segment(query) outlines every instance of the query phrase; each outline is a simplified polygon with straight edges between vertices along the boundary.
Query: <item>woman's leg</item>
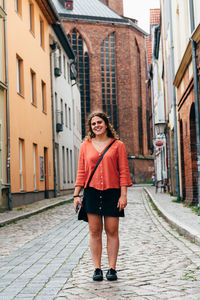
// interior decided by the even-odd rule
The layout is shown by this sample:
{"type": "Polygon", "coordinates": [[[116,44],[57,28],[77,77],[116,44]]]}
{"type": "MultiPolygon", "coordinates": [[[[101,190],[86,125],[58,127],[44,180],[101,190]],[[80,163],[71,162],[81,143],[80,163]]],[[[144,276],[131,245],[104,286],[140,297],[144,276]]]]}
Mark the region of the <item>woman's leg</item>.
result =
{"type": "Polygon", "coordinates": [[[108,255],[109,269],[113,268],[115,271],[117,259],[119,247],[119,218],[117,217],[105,217],[105,230],[107,237],[107,251],[108,255]]]}
{"type": "Polygon", "coordinates": [[[102,246],[102,234],[103,226],[102,217],[97,215],[92,214],[88,214],[89,229],[90,235],[90,248],[91,254],[93,261],[94,266],[95,270],[97,268],[101,269],[101,264],[102,246]]]}

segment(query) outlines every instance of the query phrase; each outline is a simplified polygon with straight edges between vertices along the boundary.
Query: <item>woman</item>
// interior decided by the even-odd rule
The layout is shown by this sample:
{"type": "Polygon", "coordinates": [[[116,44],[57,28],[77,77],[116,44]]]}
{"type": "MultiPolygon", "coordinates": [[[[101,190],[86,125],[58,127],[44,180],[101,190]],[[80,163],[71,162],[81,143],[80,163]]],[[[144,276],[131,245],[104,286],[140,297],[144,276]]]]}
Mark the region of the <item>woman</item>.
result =
{"type": "Polygon", "coordinates": [[[88,135],[82,144],[80,149],[79,162],[74,194],[74,209],[77,210],[78,205],[83,205],[87,213],[89,225],[90,241],[90,249],[95,270],[93,276],[93,280],[98,281],[103,280],[103,274],[101,268],[102,242],[103,221],[101,217],[104,217],[104,227],[107,238],[107,249],[109,268],[106,274],[107,280],[117,280],[116,265],[119,247],[119,238],[118,234],[119,222],[119,217],[124,217],[124,209],[127,204],[127,187],[132,185],[129,172],[126,150],[124,144],[118,140],[118,136],[110,123],[106,114],[99,111],[91,114],[88,119],[88,135]],[[85,190],[83,204],[79,195],[82,187],[86,188],[91,174],[95,167],[103,151],[115,140],[104,156],[97,168],[89,184],[89,188],[85,190]]]}

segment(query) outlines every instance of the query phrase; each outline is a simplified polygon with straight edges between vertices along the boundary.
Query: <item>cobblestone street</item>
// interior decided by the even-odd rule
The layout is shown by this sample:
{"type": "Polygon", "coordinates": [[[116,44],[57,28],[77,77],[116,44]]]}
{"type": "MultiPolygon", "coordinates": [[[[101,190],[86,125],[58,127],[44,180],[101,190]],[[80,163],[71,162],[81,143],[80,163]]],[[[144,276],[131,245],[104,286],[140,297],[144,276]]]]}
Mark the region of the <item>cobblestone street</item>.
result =
{"type": "MultiPolygon", "coordinates": [[[[120,248],[117,268],[119,281],[115,282],[110,282],[105,279],[101,282],[92,282],[93,267],[88,246],[88,231],[86,223],[76,221],[77,216],[73,214],[72,203],[67,204],[17,222],[0,229],[0,237],[1,245],[0,252],[1,256],[0,265],[0,300],[19,299],[63,300],[68,299],[73,300],[80,299],[104,299],[108,300],[135,299],[178,299],[182,300],[200,299],[200,248],[180,235],[165,222],[152,207],[143,188],[134,187],[128,189],[128,205],[126,209],[126,217],[120,220],[120,248]]],[[[107,262],[105,236],[104,237],[104,248],[102,266],[105,275],[108,266],[107,262]]]]}

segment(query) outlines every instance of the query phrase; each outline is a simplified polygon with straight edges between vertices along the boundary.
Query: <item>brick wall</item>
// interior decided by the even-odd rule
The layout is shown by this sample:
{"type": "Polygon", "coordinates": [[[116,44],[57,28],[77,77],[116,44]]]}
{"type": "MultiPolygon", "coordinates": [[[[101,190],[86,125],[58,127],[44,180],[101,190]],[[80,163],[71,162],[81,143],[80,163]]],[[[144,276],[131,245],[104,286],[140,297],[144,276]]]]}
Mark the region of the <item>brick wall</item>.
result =
{"type": "Polygon", "coordinates": [[[102,2],[108,6],[113,10],[119,14],[119,15],[123,15],[123,0],[101,0],[102,2]]]}
{"type": "MultiPolygon", "coordinates": [[[[117,104],[118,118],[118,131],[120,138],[125,144],[129,156],[137,156],[141,154],[145,156],[151,153],[148,147],[146,114],[148,97],[145,82],[147,78],[146,63],[145,41],[143,35],[135,29],[131,28],[126,25],[121,25],[91,22],[79,20],[74,23],[74,19],[73,21],[62,19],[63,26],[67,34],[73,30],[74,28],[79,31],[87,46],[88,52],[90,59],[90,88],[91,110],[102,109],[102,98],[101,75],[101,57],[100,46],[102,42],[107,36],[113,32],[115,32],[115,41],[116,45],[115,49],[116,65],[117,104]],[[142,154],[139,147],[138,106],[142,107],[142,118],[141,123],[143,128],[142,143],[143,145],[142,154]],[[140,59],[141,70],[140,68],[141,78],[139,83],[138,79],[138,59],[140,59]]],[[[149,177],[151,176],[152,170],[149,173],[149,177]]],[[[140,172],[145,171],[146,168],[140,172]]]]}
{"type": "Polygon", "coordinates": [[[194,109],[194,96],[193,81],[191,78],[189,81],[189,73],[187,69],[182,80],[184,83],[184,90],[182,93],[179,85],[178,92],[178,106],[180,122],[180,135],[181,169],[182,191],[183,196],[185,199],[185,203],[188,205],[197,203],[197,197],[198,193],[197,184],[197,164],[196,141],[195,116],[194,109]]]}

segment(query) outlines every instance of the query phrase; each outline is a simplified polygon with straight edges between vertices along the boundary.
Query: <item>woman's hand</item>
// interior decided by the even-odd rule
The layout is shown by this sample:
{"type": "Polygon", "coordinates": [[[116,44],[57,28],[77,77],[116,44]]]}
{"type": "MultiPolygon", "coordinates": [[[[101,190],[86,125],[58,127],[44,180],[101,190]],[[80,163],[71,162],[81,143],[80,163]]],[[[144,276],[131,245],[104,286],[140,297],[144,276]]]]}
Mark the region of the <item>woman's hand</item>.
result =
{"type": "Polygon", "coordinates": [[[119,211],[123,210],[127,205],[127,187],[125,186],[121,186],[121,195],[118,201],[117,207],[119,208],[119,211]]]}
{"type": "Polygon", "coordinates": [[[74,209],[77,214],[78,210],[78,207],[81,206],[82,206],[82,202],[80,197],[75,197],[74,200],[74,209]]]}
{"type": "Polygon", "coordinates": [[[127,197],[125,195],[121,195],[118,201],[117,207],[119,208],[119,211],[123,210],[127,205],[127,197]]]}

